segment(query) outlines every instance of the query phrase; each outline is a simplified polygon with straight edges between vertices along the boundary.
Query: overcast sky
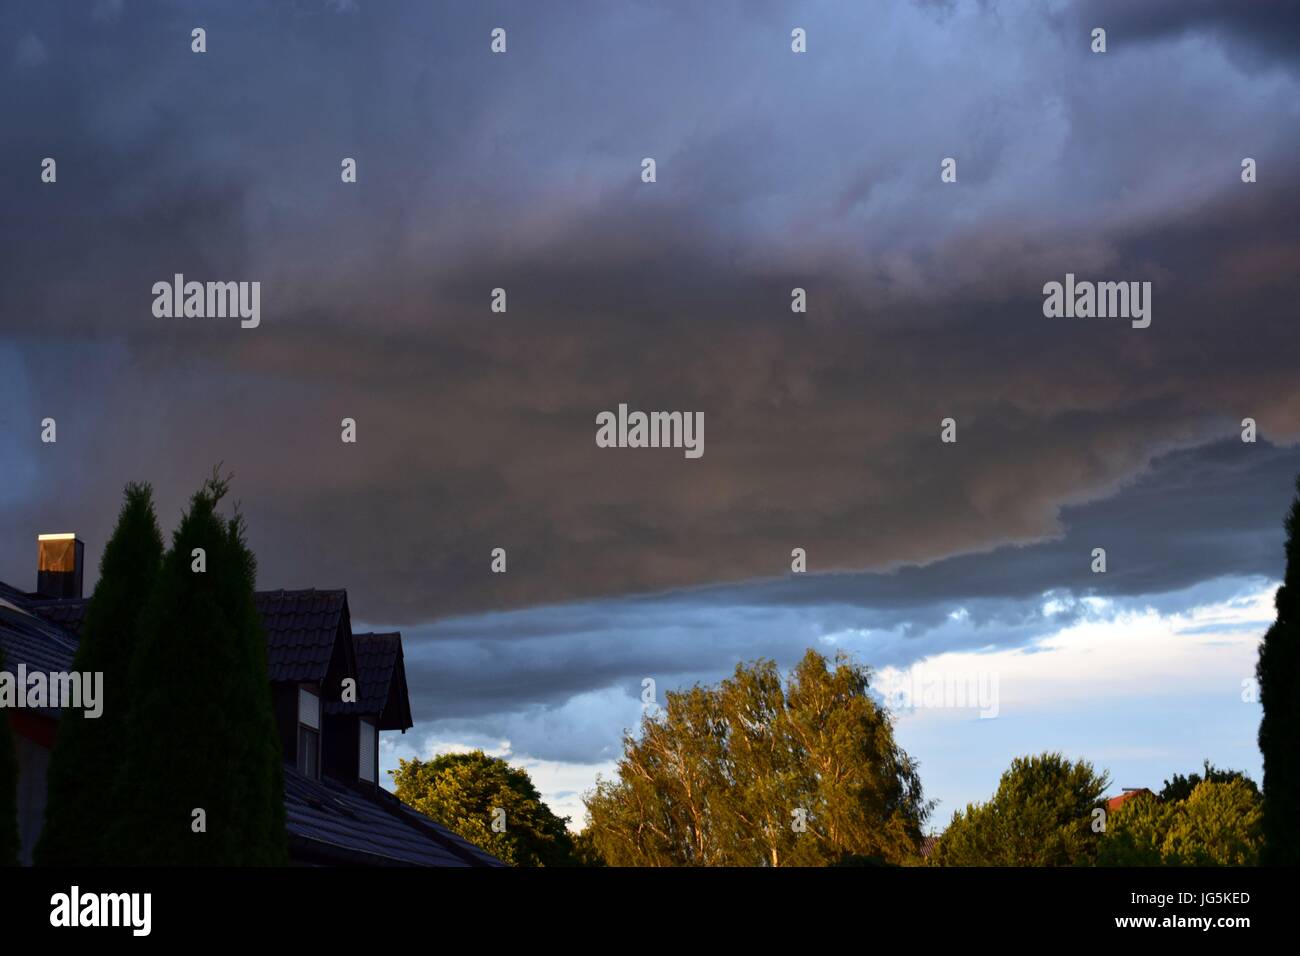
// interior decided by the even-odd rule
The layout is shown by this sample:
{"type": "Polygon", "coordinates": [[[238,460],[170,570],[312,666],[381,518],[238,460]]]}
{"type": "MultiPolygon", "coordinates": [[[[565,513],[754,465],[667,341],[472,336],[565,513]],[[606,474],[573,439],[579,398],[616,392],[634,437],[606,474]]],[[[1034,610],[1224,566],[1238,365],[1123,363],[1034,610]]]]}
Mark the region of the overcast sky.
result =
{"type": "Polygon", "coordinates": [[[486,744],[529,766],[551,799],[569,813],[638,716],[643,678],[663,689],[723,677],[738,661],[844,648],[880,670],[924,662],[1007,674],[999,717],[901,712],[898,726],[941,810],[988,795],[1012,755],[1059,746],[1144,786],[1210,759],[1257,772],[1257,707],[1240,702],[1281,570],[1281,525],[1300,466],[1299,204],[1300,16],[1294,3],[1209,0],[1074,2],[533,2],[13,3],[0,12],[0,580],[32,588],[37,532],[76,530],[94,568],[128,479],[153,481],[167,527],[216,461],[232,471],[265,587],[346,587],[358,623],[404,631],[416,726],[384,756],[486,744]],[[594,416],[621,404],[704,413],[705,454],[596,447],[594,416]],[[1152,282],[1152,322],[1043,317],[1042,286],[1069,273],[1093,280],[1152,282]],[[262,322],[154,317],[151,286],[173,277],[261,283],[262,322]],[[1078,655],[1145,679],[1109,684],[1078,655]],[[793,547],[807,549],[809,573],[789,574],[793,547]],[[508,549],[508,573],[489,572],[493,547],[508,549]],[[791,288],[807,289],[808,313],[791,313],[791,288]],[[1094,547],[1107,548],[1107,574],[1089,571],[1094,547]],[[41,183],[42,158],[57,159],[58,183],[41,183]],[[489,51],[492,28],[507,29],[507,53],[489,51]],[[340,182],[342,158],[357,159],[358,182],[340,182]],[[44,417],[57,419],[58,443],[39,441],[44,417]],[[1092,28],[1107,29],[1107,53],[1090,52],[1092,28]],[[957,159],[957,183],[939,181],[943,158],[957,159]],[[340,442],[342,418],[357,420],[357,443],[340,442]],[[189,50],[195,26],[207,29],[207,53],[189,50]],[[808,53],[791,53],[793,28],[806,29],[808,53]],[[957,420],[957,443],[938,440],[945,417],[957,420]],[[507,289],[508,312],[489,310],[495,287],[507,289]],[[657,160],[657,182],[640,181],[644,157],[657,160]],[[1242,183],[1244,157],[1257,161],[1258,182],[1242,183]],[[1152,692],[1151,660],[1172,677],[1152,692]],[[1248,415],[1262,440],[1239,440],[1248,415]]]}

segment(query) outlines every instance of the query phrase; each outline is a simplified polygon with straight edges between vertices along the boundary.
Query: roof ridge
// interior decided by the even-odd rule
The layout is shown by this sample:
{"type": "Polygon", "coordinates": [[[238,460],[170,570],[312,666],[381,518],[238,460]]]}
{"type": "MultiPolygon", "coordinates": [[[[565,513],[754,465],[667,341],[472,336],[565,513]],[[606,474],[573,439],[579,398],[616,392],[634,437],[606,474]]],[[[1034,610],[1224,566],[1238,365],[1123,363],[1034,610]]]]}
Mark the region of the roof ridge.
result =
{"type": "MultiPolygon", "coordinates": [[[[375,801],[387,811],[410,827],[426,834],[434,839],[447,850],[474,867],[491,866],[461,844],[461,840],[473,847],[474,845],[458,834],[407,804],[395,794],[377,786],[375,801]]],[[[479,847],[474,847],[481,853],[490,856],[486,851],[479,847]]]]}
{"type": "Polygon", "coordinates": [[[310,587],[306,588],[285,588],[255,589],[255,596],[262,595],[297,594],[346,594],[347,589],[343,587],[321,588],[310,587]]]}

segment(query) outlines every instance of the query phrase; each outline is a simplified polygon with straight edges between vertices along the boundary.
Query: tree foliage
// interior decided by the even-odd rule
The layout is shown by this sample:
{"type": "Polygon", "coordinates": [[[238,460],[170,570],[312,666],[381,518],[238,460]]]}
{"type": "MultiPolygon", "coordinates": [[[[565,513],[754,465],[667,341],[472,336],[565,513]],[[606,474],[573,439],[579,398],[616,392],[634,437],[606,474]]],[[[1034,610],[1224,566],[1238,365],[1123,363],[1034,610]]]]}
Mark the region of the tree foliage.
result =
{"type": "Polygon", "coordinates": [[[566,829],[567,818],[558,817],[544,803],[526,771],[478,750],[469,753],[447,754],[428,760],[400,760],[394,775],[397,797],[508,864],[519,866],[568,866],[581,864],[571,836],[566,829]]]}
{"type": "Polygon", "coordinates": [[[1165,800],[1143,794],[1124,803],[1108,816],[1106,832],[1098,847],[1097,860],[1099,865],[1127,866],[1236,866],[1257,864],[1262,841],[1262,801],[1252,782],[1236,775],[1223,780],[1200,781],[1185,799],[1165,800]]]}
{"type": "Polygon", "coordinates": [[[1263,711],[1258,740],[1263,760],[1263,826],[1264,844],[1262,862],[1270,864],[1300,865],[1300,747],[1297,743],[1300,738],[1300,495],[1296,495],[1286,522],[1286,567],[1284,580],[1275,597],[1277,616],[1262,642],[1256,671],[1263,711]]]}
{"type": "Polygon", "coordinates": [[[1096,863],[1103,866],[1158,866],[1166,863],[1165,846],[1176,812],[1177,801],[1170,801],[1149,793],[1142,793],[1129,799],[1107,815],[1105,834],[1098,844],[1096,863]]]}
{"type": "Polygon", "coordinates": [[[932,866],[1066,866],[1092,863],[1097,841],[1092,828],[1093,811],[1102,806],[1101,796],[1110,782],[1104,773],[1099,775],[1087,761],[1072,762],[1059,753],[1047,753],[1037,756],[1016,758],[1000,780],[997,791],[988,803],[968,805],[964,812],[958,810],[930,856],[932,866]]]}
{"type": "Polygon", "coordinates": [[[246,546],[242,518],[225,519],[216,511],[228,484],[214,475],[193,497],[161,565],[156,586],[146,609],[129,679],[133,698],[128,720],[127,747],[115,797],[117,818],[109,847],[115,861],[154,864],[275,864],[287,861],[281,759],[267,676],[265,641],[254,601],[256,561],[246,546]],[[194,570],[194,549],[204,550],[206,570],[194,570]],[[207,832],[196,832],[201,809],[207,832]]]}
{"type": "Polygon", "coordinates": [[[140,620],[156,581],[164,549],[149,485],[129,484],[115,530],[105,548],[98,582],[88,606],[73,670],[103,674],[104,699],[102,713],[97,719],[87,719],[79,709],[64,710],[47,776],[48,790],[44,830],[35,857],[41,865],[104,864],[114,861],[104,845],[106,796],[112,792],[125,750],[130,693],[128,689],[131,658],[137,644],[140,620]]]}
{"type": "Polygon", "coordinates": [[[601,781],[585,798],[590,822],[587,832],[600,856],[610,865],[747,865],[762,866],[823,865],[866,860],[899,863],[915,853],[928,811],[914,762],[895,744],[890,716],[868,695],[869,671],[841,655],[832,667],[817,651],[809,650],[784,685],[773,661],[738,665],[733,676],[718,685],[668,693],[665,711],[643,718],[640,738],[627,734],[616,780],[601,781]]]}
{"type": "Polygon", "coordinates": [[[1225,783],[1234,780],[1242,780],[1251,791],[1258,794],[1258,789],[1244,772],[1217,768],[1208,759],[1204,761],[1203,774],[1194,772],[1188,775],[1174,774],[1173,778],[1165,781],[1159,794],[1160,800],[1168,802],[1186,800],[1201,782],[1225,783]]]}
{"type": "Polygon", "coordinates": [[[603,856],[596,845],[590,827],[573,836],[574,853],[578,865],[585,867],[602,867],[607,865],[603,856]]]}
{"type": "Polygon", "coordinates": [[[1202,782],[1178,809],[1165,842],[1166,862],[1181,865],[1206,866],[1236,866],[1257,864],[1262,843],[1262,808],[1260,798],[1247,780],[1233,779],[1226,782],[1202,782]]]}

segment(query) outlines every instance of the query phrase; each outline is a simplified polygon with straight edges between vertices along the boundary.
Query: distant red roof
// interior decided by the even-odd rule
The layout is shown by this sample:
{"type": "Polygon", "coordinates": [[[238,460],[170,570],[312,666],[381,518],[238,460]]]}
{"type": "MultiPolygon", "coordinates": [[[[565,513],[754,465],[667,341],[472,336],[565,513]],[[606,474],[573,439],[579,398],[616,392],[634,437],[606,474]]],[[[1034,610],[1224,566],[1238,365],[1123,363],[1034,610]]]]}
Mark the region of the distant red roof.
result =
{"type": "Polygon", "coordinates": [[[1155,796],[1148,788],[1132,788],[1126,790],[1121,794],[1107,800],[1106,807],[1107,811],[1113,811],[1117,809],[1129,800],[1143,794],[1155,796]]]}

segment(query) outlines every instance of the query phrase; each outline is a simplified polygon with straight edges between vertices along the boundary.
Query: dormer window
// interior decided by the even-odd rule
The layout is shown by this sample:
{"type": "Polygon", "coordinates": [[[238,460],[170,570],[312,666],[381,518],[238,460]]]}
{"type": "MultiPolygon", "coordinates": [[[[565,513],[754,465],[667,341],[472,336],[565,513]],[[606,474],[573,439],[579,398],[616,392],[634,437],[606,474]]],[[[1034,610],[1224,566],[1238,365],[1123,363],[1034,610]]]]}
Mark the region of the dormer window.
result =
{"type": "Polygon", "coordinates": [[[377,729],[375,723],[362,717],[359,721],[358,730],[359,743],[358,766],[358,775],[360,780],[369,783],[375,783],[377,778],[377,729]]]}
{"type": "Polygon", "coordinates": [[[320,698],[313,688],[306,685],[299,685],[297,759],[297,768],[307,776],[317,780],[320,776],[320,746],[321,712],[320,698]]]}

